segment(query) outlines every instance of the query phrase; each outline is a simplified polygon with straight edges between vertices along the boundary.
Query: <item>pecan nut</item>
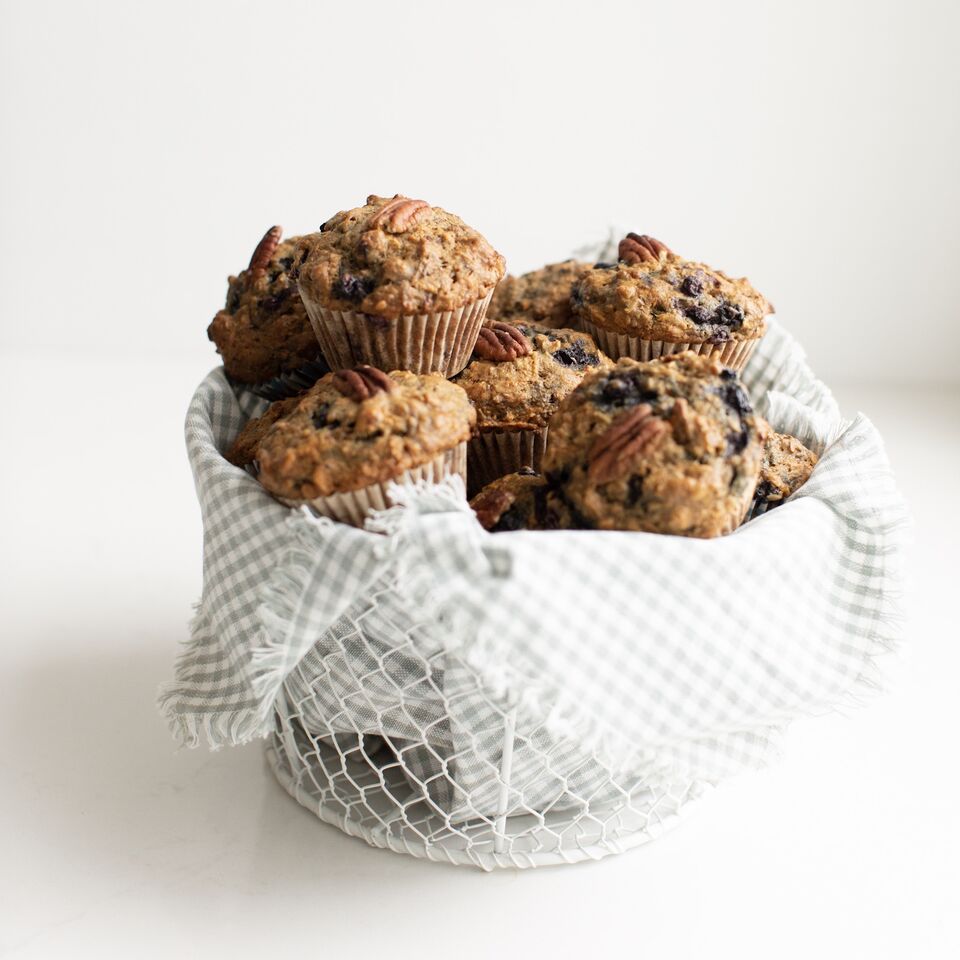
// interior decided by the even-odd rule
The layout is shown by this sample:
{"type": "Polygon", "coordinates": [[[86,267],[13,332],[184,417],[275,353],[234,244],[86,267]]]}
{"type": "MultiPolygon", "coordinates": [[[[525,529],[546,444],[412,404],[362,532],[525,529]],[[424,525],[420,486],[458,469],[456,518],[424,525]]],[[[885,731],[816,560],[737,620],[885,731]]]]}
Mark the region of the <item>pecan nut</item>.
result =
{"type": "Polygon", "coordinates": [[[259,273],[265,270],[275,253],[282,237],[282,227],[273,225],[264,235],[256,247],[249,263],[248,270],[255,273],[259,273]]]}
{"type": "Polygon", "coordinates": [[[481,328],[473,353],[480,359],[495,362],[504,362],[528,355],[531,351],[530,341],[517,327],[498,321],[493,321],[481,328]]]}
{"type": "Polygon", "coordinates": [[[424,211],[431,208],[426,201],[407,198],[400,195],[396,195],[378,211],[369,221],[369,229],[380,227],[390,233],[401,233],[408,229],[424,211]]]}
{"type": "Polygon", "coordinates": [[[368,399],[375,394],[381,391],[389,393],[394,389],[395,385],[393,380],[384,372],[368,365],[360,365],[354,368],[338,371],[333,377],[333,385],[341,394],[358,402],[368,399]]]}
{"type": "Polygon", "coordinates": [[[475,497],[471,504],[479,522],[484,529],[489,531],[500,519],[513,503],[516,497],[504,489],[491,489],[487,488],[475,497]]]}
{"type": "Polygon", "coordinates": [[[617,418],[606,431],[595,440],[588,452],[588,478],[597,485],[607,483],[621,476],[629,466],[628,460],[633,456],[647,451],[666,433],[670,431],[670,425],[659,417],[654,415],[650,404],[640,404],[617,418]]]}
{"type": "Polygon", "coordinates": [[[618,259],[630,265],[642,262],[658,262],[662,254],[668,254],[673,253],[665,244],[647,235],[641,235],[631,232],[618,244],[618,259]]]}

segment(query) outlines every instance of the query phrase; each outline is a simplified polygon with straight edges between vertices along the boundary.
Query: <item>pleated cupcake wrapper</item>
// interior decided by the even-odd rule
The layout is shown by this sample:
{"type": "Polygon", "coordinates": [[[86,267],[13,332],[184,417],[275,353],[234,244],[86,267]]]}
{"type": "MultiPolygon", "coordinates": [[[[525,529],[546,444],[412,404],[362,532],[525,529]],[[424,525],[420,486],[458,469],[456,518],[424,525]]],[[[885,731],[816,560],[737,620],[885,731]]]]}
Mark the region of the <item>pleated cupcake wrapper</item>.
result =
{"type": "Polygon", "coordinates": [[[743,522],[745,522],[765,513],[772,509],[781,505],[785,499],[770,501],[754,501],[751,505],[743,522]]]}
{"type": "Polygon", "coordinates": [[[471,497],[484,486],[502,476],[516,472],[524,467],[530,467],[539,473],[547,443],[548,427],[516,431],[484,431],[469,440],[467,459],[468,491],[471,497]]]}
{"type": "Polygon", "coordinates": [[[316,360],[307,362],[292,370],[283,372],[271,379],[255,384],[244,384],[231,380],[231,382],[242,388],[247,389],[266,400],[275,401],[294,396],[313,386],[317,380],[332,369],[320,355],[316,360]]]}
{"type": "Polygon", "coordinates": [[[356,312],[331,310],[319,304],[301,291],[308,315],[324,355],[333,368],[342,369],[365,363],[385,371],[406,370],[416,373],[439,372],[449,378],[461,371],[469,361],[492,295],[492,288],[486,295],[455,310],[403,316],[387,319],[356,312]]]}
{"type": "Polygon", "coordinates": [[[405,471],[398,476],[382,483],[371,484],[357,490],[338,493],[309,500],[278,499],[287,506],[296,507],[307,505],[317,514],[361,528],[368,513],[373,510],[383,510],[394,505],[387,492],[389,484],[421,481],[436,482],[451,474],[459,474],[466,484],[467,464],[466,441],[439,455],[427,463],[405,471]]]}
{"type": "Polygon", "coordinates": [[[646,361],[688,350],[701,355],[718,355],[722,363],[738,372],[742,371],[759,342],[760,338],[740,341],[733,340],[722,343],[678,343],[656,340],[647,340],[602,329],[589,321],[583,320],[580,327],[592,336],[602,351],[614,361],[622,357],[629,357],[637,360],[646,361]]]}

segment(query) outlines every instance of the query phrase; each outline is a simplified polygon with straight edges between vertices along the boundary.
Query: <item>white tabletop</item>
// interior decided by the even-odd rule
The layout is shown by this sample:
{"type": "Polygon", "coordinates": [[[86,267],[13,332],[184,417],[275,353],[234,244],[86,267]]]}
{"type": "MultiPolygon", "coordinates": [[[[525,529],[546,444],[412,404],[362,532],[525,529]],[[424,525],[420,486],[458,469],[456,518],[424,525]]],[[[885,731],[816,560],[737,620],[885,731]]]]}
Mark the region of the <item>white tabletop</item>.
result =
{"type": "Polygon", "coordinates": [[[3,426],[3,499],[0,795],[3,799],[0,887],[0,955],[20,957],[253,957],[295,949],[324,957],[352,948],[364,956],[549,957],[615,956],[860,957],[943,957],[960,955],[960,831],[957,824],[957,694],[960,646],[955,617],[960,459],[960,393],[848,386],[837,393],[846,412],[862,409],[879,424],[916,520],[907,655],[891,663],[894,692],[860,709],[796,724],[778,766],[726,783],[694,807],[678,829],[650,845],[594,864],[493,874],[426,863],[370,848],[322,824],[292,801],[266,771],[261,744],[216,752],[176,750],[154,707],[155,687],[168,676],[200,584],[200,523],[179,429],[189,394],[206,369],[194,362],[157,359],[137,367],[118,359],[68,361],[24,353],[1,359],[0,374],[8,395],[28,398],[3,426]]]}

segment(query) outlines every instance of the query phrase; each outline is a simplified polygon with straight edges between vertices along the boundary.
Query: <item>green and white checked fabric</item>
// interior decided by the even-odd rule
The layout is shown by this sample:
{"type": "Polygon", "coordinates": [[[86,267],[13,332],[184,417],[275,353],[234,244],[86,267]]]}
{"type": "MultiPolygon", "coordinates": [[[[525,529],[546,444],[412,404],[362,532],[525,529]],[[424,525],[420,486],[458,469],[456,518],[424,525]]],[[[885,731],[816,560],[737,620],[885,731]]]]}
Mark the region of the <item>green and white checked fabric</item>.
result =
{"type": "Polygon", "coordinates": [[[457,479],[442,485],[398,490],[399,505],[371,519],[363,531],[281,506],[221,455],[247,418],[262,409],[263,401],[233,391],[218,368],[199,387],[187,412],[186,435],[204,526],[204,589],[188,642],[159,704],[180,744],[236,744],[272,732],[277,698],[308,734],[337,745],[388,742],[406,778],[447,822],[597,801],[642,787],[679,797],[695,791],[698,785],[768,761],[784,726],[799,716],[835,708],[872,684],[876,656],[898,641],[899,562],[906,515],[876,430],[863,415],[844,423],[828,390],[813,377],[793,339],[775,322],[743,375],[758,407],[777,429],[797,436],[823,454],[811,478],[786,505],[759,516],[725,538],[702,540],[633,533],[578,531],[485,533],[476,522],[457,479]],[[503,791],[504,721],[515,724],[508,795],[503,791]]]}

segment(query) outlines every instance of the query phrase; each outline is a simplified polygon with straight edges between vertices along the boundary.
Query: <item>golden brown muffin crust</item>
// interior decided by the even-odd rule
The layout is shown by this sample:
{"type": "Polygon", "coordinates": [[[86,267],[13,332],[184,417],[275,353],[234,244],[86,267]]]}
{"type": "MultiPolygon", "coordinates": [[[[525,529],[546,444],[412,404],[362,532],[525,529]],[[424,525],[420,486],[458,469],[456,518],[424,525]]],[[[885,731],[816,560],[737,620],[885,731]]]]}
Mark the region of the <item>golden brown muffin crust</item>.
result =
{"type": "Polygon", "coordinates": [[[775,503],[783,500],[790,496],[806,482],[819,459],[816,454],[794,437],[772,431],[765,443],[759,478],[754,499],[759,502],[775,503]]]}
{"type": "Polygon", "coordinates": [[[588,370],[609,362],[588,335],[571,329],[551,329],[526,322],[505,323],[500,320],[486,325],[488,329],[497,324],[511,326],[520,333],[529,345],[529,353],[499,362],[484,359],[475,351],[473,359],[455,380],[466,392],[477,411],[477,426],[479,431],[537,429],[547,424],[561,400],[578,385],[588,370]]]}
{"type": "Polygon", "coordinates": [[[316,360],[321,352],[297,288],[297,272],[305,256],[307,237],[295,237],[279,242],[280,227],[273,227],[259,244],[249,267],[228,279],[228,291],[225,307],[217,313],[207,330],[208,338],[215,343],[228,375],[236,381],[251,384],[260,383],[316,360]],[[278,242],[272,245],[268,240],[272,233],[278,242]]]}
{"type": "Polygon", "coordinates": [[[572,259],[559,263],[551,264],[517,277],[509,275],[504,278],[495,290],[487,315],[489,319],[499,319],[513,322],[517,319],[556,328],[565,328],[572,325],[571,296],[574,286],[586,272],[593,268],[591,264],[572,259]]]}
{"type": "Polygon", "coordinates": [[[765,424],[753,414],[749,399],[733,372],[723,367],[716,358],[685,352],[647,363],[622,358],[615,366],[588,374],[580,386],[563,401],[550,424],[551,440],[543,461],[546,479],[572,511],[578,525],[607,529],[635,530],[700,537],[715,536],[732,530],[742,519],[752,497],[760,467],[765,424]]]}
{"type": "Polygon", "coordinates": [[[308,500],[388,481],[407,470],[424,464],[468,439],[476,416],[464,391],[438,374],[415,375],[401,370],[386,375],[393,384],[392,390],[374,389],[365,399],[356,400],[339,373],[327,374],[299,399],[294,407],[264,432],[256,451],[260,466],[260,482],[274,495],[291,500],[308,500]]]}
{"type": "Polygon", "coordinates": [[[483,297],[497,285],[504,273],[504,260],[477,231],[446,210],[404,197],[385,198],[371,195],[364,206],[339,213],[322,225],[320,233],[312,236],[310,255],[299,276],[302,293],[328,309],[354,311],[390,320],[399,316],[453,310],[483,297]]]}
{"type": "Polygon", "coordinates": [[[648,245],[633,244],[646,254],[642,260],[621,243],[621,255],[632,261],[598,265],[582,277],[573,294],[573,313],[579,322],[590,322],[603,329],[643,339],[682,343],[718,343],[760,338],[766,329],[764,317],[773,311],[769,302],[751,286],[747,278],[735,279],[702,263],[686,260],[651,238],[641,237],[648,245]]]}

